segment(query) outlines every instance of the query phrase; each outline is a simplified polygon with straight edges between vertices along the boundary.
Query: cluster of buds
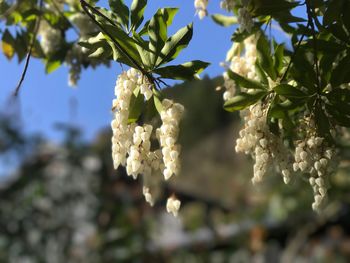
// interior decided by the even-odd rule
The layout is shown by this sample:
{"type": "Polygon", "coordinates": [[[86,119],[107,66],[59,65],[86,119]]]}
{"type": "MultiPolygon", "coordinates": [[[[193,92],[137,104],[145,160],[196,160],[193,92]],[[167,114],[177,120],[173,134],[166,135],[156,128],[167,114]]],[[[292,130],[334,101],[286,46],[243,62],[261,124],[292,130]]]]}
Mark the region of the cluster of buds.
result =
{"type": "Polygon", "coordinates": [[[194,3],[194,5],[196,9],[196,11],[200,19],[202,19],[206,16],[208,15],[207,8],[208,4],[208,0],[195,0],[194,3]]]}
{"type": "MultiPolygon", "coordinates": [[[[251,36],[244,40],[243,44],[244,46],[244,52],[241,56],[242,45],[238,44],[233,44],[232,48],[229,52],[226,59],[230,64],[230,70],[238,74],[246,77],[252,79],[257,80],[258,77],[255,70],[255,64],[257,56],[256,44],[256,40],[255,36],[251,36]]],[[[230,99],[235,95],[236,91],[236,84],[233,80],[229,78],[229,77],[226,71],[223,75],[224,81],[224,86],[226,90],[223,95],[224,100],[226,101],[230,99]]]]}
{"type": "Polygon", "coordinates": [[[157,136],[159,140],[162,150],[164,165],[164,169],[163,174],[166,181],[174,174],[178,174],[180,167],[179,157],[180,151],[180,145],[176,144],[177,139],[179,131],[179,123],[181,118],[184,111],[184,107],[178,103],[174,103],[170,100],[164,99],[162,103],[163,109],[160,114],[162,122],[161,127],[157,131],[157,136]]]}
{"type": "MultiPolygon", "coordinates": [[[[140,175],[143,175],[143,194],[147,202],[153,205],[158,194],[160,181],[156,174],[162,172],[166,181],[174,174],[178,174],[180,167],[179,154],[180,150],[180,146],[176,143],[179,131],[179,124],[184,108],[181,104],[165,99],[162,102],[162,110],[160,114],[162,122],[162,126],[155,131],[161,148],[153,151],[151,143],[153,129],[153,125],[145,124],[140,126],[135,123],[129,124],[130,102],[132,97],[135,92],[139,92],[143,95],[145,100],[149,100],[153,96],[152,87],[141,73],[134,69],[131,69],[126,72],[122,72],[116,83],[115,92],[116,98],[113,102],[114,118],[112,122],[113,137],[112,138],[112,154],[115,170],[121,165],[126,167],[127,174],[135,179],[140,175]]],[[[172,203],[167,206],[167,210],[176,216],[177,212],[180,207],[180,201],[171,196],[172,203]]]]}
{"type": "Polygon", "coordinates": [[[312,135],[299,142],[298,143],[295,150],[295,161],[293,167],[294,171],[299,171],[310,174],[309,182],[313,190],[314,196],[314,201],[312,205],[313,210],[318,211],[321,207],[325,200],[327,196],[327,187],[326,183],[328,179],[330,174],[334,172],[336,164],[335,159],[335,152],[333,148],[327,146],[325,142],[324,138],[312,135]]]}
{"type": "Polygon", "coordinates": [[[263,177],[273,165],[281,172],[285,183],[290,182],[290,170],[291,164],[288,151],[280,138],[271,133],[266,121],[266,109],[264,109],[260,103],[259,103],[252,106],[247,110],[243,112],[245,125],[239,133],[239,138],[237,139],[235,148],[236,152],[241,152],[251,155],[255,161],[254,168],[254,174],[252,180],[254,184],[262,181],[263,177]]]}

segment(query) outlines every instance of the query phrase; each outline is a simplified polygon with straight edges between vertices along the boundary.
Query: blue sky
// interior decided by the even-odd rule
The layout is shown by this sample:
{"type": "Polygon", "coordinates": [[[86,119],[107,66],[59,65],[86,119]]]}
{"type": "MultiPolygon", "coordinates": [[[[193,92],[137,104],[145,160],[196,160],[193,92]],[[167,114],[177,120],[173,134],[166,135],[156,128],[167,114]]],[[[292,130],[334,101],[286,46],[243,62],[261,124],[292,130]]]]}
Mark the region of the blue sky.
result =
{"type": "MultiPolygon", "coordinates": [[[[95,70],[84,70],[77,88],[70,88],[67,84],[67,67],[62,67],[49,75],[45,75],[43,65],[40,60],[32,59],[19,96],[20,121],[24,130],[31,133],[35,132],[40,133],[55,141],[61,141],[61,133],[56,130],[53,125],[58,122],[73,123],[81,128],[84,134],[84,138],[88,140],[92,139],[100,129],[109,126],[111,119],[111,103],[114,96],[114,83],[120,71],[119,65],[113,62],[110,68],[102,66],[95,70]],[[77,106],[72,112],[72,104],[77,106]]],[[[194,25],[194,36],[189,48],[182,52],[175,62],[179,63],[195,59],[199,59],[212,63],[202,75],[207,74],[212,77],[222,74],[222,69],[218,64],[224,60],[227,51],[231,45],[230,37],[235,27],[223,28],[213,23],[209,17],[201,21],[195,15],[193,0],[150,0],[145,15],[148,19],[158,8],[167,6],[180,8],[169,33],[173,33],[179,28],[193,21],[194,25]]],[[[8,61],[1,52],[0,57],[1,87],[0,100],[1,110],[8,111],[10,103],[9,98],[22,72],[23,64],[18,64],[16,60],[8,61]]],[[[219,1],[210,1],[209,9],[210,13],[224,12],[219,7],[219,1]]]]}

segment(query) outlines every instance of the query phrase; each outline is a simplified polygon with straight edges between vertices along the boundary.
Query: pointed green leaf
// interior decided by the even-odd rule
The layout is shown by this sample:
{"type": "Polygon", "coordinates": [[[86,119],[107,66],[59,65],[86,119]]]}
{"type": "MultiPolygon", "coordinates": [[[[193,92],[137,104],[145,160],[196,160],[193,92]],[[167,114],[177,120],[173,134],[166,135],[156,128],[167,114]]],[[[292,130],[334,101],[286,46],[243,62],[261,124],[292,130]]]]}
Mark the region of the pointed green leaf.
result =
{"type": "Polygon", "coordinates": [[[227,71],[229,77],[236,82],[236,84],[243,88],[250,89],[258,89],[263,90],[267,88],[260,83],[254,80],[249,79],[234,72],[230,70],[227,71]]]}
{"type": "Polygon", "coordinates": [[[283,96],[287,98],[305,98],[308,96],[305,93],[293,86],[288,84],[279,84],[273,88],[275,92],[279,95],[283,96]]]}
{"type": "Polygon", "coordinates": [[[256,103],[258,101],[264,96],[268,93],[264,91],[259,91],[257,92],[252,94],[246,93],[241,93],[229,100],[224,103],[224,108],[226,111],[233,112],[235,111],[244,109],[249,106],[256,103]]]}
{"type": "Polygon", "coordinates": [[[6,29],[3,34],[2,39],[2,50],[7,59],[11,60],[13,57],[15,53],[15,49],[14,48],[15,44],[15,40],[9,31],[6,29]]]}
{"type": "Polygon", "coordinates": [[[284,45],[282,44],[278,44],[275,50],[274,57],[274,68],[278,71],[276,72],[281,73],[283,67],[284,49],[284,45]]]}
{"type": "Polygon", "coordinates": [[[260,64],[259,61],[256,61],[255,65],[255,69],[256,73],[260,80],[264,85],[268,86],[268,81],[267,77],[260,64]]]}
{"type": "Polygon", "coordinates": [[[177,31],[174,35],[168,38],[158,57],[156,64],[157,67],[176,58],[181,50],[185,48],[189,43],[192,38],[193,32],[193,27],[192,23],[177,31]]]}
{"type": "Polygon", "coordinates": [[[163,109],[163,108],[160,98],[158,96],[154,95],[153,97],[154,101],[154,105],[156,109],[158,112],[159,113],[161,113],[163,109]]]}
{"type": "MultiPolygon", "coordinates": [[[[123,57],[123,59],[128,63],[124,63],[132,67],[138,68],[137,67],[141,67],[142,63],[142,60],[140,56],[136,46],[137,46],[136,41],[134,40],[130,37],[121,29],[105,23],[104,27],[119,44],[122,50],[119,50],[116,45],[112,41],[108,41],[109,44],[113,43],[113,45],[123,57]],[[133,63],[137,63],[137,66],[135,64],[133,63]],[[130,60],[132,59],[133,61],[130,60]]],[[[106,34],[105,37],[106,39],[110,40],[110,39],[106,34]]]]}
{"type": "Polygon", "coordinates": [[[119,23],[125,27],[126,28],[128,28],[129,24],[129,8],[125,5],[123,0],[109,0],[109,5],[111,9],[112,12],[116,14],[118,23],[119,23]]]}
{"type": "Polygon", "coordinates": [[[149,48],[149,42],[143,39],[135,32],[133,32],[133,36],[136,42],[136,47],[138,51],[142,61],[143,66],[148,70],[149,69],[152,67],[152,62],[150,57],[151,53],[151,51],[149,48]]]}
{"type": "Polygon", "coordinates": [[[60,67],[61,65],[61,61],[59,60],[48,60],[45,65],[45,72],[48,74],[52,73],[54,71],[60,67]]]}
{"type": "Polygon", "coordinates": [[[344,83],[349,83],[350,81],[350,54],[346,54],[348,55],[346,56],[341,60],[339,62],[335,67],[332,72],[330,81],[331,83],[334,87],[338,86],[344,83]]]}
{"type": "Polygon", "coordinates": [[[215,14],[211,15],[211,17],[216,24],[217,22],[217,24],[225,27],[229,27],[230,26],[238,23],[237,17],[231,16],[227,16],[220,14],[215,14]]]}
{"type": "Polygon", "coordinates": [[[149,44],[149,48],[152,52],[151,55],[151,59],[153,66],[156,62],[159,54],[164,46],[165,42],[167,38],[167,26],[163,16],[162,9],[158,9],[158,10],[155,15],[154,15],[150,21],[148,28],[148,33],[150,41],[149,44]]]}
{"type": "Polygon", "coordinates": [[[130,123],[133,123],[137,121],[142,113],[144,106],[145,103],[143,94],[140,93],[142,92],[137,92],[135,96],[134,92],[131,97],[130,104],[129,108],[130,108],[128,119],[129,124],[130,123]]]}
{"type": "Polygon", "coordinates": [[[273,61],[270,48],[269,43],[266,38],[262,33],[257,43],[257,50],[259,57],[260,64],[265,72],[269,75],[272,80],[276,80],[276,73],[274,68],[273,61]]]}
{"type": "Polygon", "coordinates": [[[202,61],[196,60],[194,61],[188,62],[180,65],[168,66],[160,68],[153,70],[153,73],[155,73],[159,75],[163,78],[173,79],[184,80],[191,80],[195,79],[197,74],[201,73],[201,72],[210,64],[202,61]]]}
{"type": "Polygon", "coordinates": [[[133,0],[133,1],[131,5],[131,11],[130,19],[131,24],[130,26],[131,30],[137,30],[137,29],[141,24],[144,18],[143,16],[145,8],[147,4],[147,0],[133,0]]]}

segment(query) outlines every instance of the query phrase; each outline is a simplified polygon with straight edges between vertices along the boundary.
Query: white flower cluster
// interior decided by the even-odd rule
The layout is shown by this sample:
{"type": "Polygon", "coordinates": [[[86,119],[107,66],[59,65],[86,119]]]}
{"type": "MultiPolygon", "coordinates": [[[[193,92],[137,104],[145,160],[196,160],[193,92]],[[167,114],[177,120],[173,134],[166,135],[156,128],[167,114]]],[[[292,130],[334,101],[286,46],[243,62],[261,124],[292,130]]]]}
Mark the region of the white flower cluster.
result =
{"type": "MultiPolygon", "coordinates": [[[[162,170],[166,181],[174,174],[178,174],[180,167],[179,157],[180,147],[176,142],[179,131],[179,122],[184,110],[183,105],[164,99],[162,102],[163,109],[161,113],[162,126],[155,131],[160,144],[161,148],[153,151],[151,145],[151,141],[153,126],[146,124],[139,126],[136,123],[128,124],[128,120],[130,109],[130,103],[133,93],[138,90],[142,94],[146,100],[150,99],[153,95],[151,86],[143,75],[133,68],[119,75],[114,92],[117,98],[113,102],[114,118],[111,124],[113,132],[112,143],[112,154],[115,170],[121,165],[126,166],[126,173],[136,179],[139,174],[143,174],[143,194],[147,202],[153,205],[156,197],[158,193],[156,187],[159,183],[159,179],[155,174],[162,170]]],[[[172,210],[174,214],[175,208],[181,206],[176,204],[172,210]]]]}
{"type": "MultiPolygon", "coordinates": [[[[239,44],[234,44],[232,48],[227,55],[227,59],[230,63],[230,70],[238,74],[246,77],[252,79],[257,80],[257,76],[255,68],[255,64],[257,56],[256,43],[256,39],[254,35],[244,40],[244,53],[241,57],[241,52],[242,46],[239,44]]],[[[224,85],[226,90],[223,95],[224,101],[228,100],[234,96],[236,91],[236,84],[233,80],[229,78],[228,74],[226,72],[223,74],[224,80],[224,85]]]]}
{"type": "Polygon", "coordinates": [[[56,51],[60,47],[62,39],[62,36],[60,30],[56,29],[51,26],[50,26],[48,22],[44,20],[42,20],[39,27],[38,34],[40,37],[40,43],[44,53],[47,54],[51,54],[56,51]]]}
{"type": "Polygon", "coordinates": [[[195,9],[196,7],[196,12],[198,15],[200,19],[202,19],[206,16],[208,15],[207,8],[208,4],[208,0],[195,0],[194,3],[195,9]]]}
{"type": "Polygon", "coordinates": [[[220,3],[220,8],[228,11],[234,10],[233,9],[235,6],[235,1],[233,0],[222,0],[220,3]]]}
{"type": "Polygon", "coordinates": [[[179,200],[172,196],[173,197],[168,198],[167,201],[166,208],[168,213],[171,213],[176,217],[178,213],[179,207],[180,209],[181,204],[180,200],[179,200]]]}
{"type": "Polygon", "coordinates": [[[153,127],[146,124],[142,126],[136,126],[133,132],[133,140],[131,145],[128,150],[128,156],[126,160],[126,168],[127,174],[132,175],[136,179],[138,175],[144,173],[146,170],[147,172],[152,168],[148,164],[147,160],[150,153],[151,145],[150,139],[153,127]]]}
{"type": "Polygon", "coordinates": [[[250,107],[245,113],[244,120],[245,126],[239,133],[240,138],[237,139],[235,148],[236,152],[243,152],[247,154],[251,154],[255,161],[254,168],[254,174],[252,180],[254,184],[262,181],[265,174],[269,171],[271,167],[276,167],[282,174],[285,183],[290,182],[290,170],[291,164],[288,151],[281,140],[269,131],[269,128],[266,122],[266,111],[259,103],[250,107]]]}
{"type": "Polygon", "coordinates": [[[314,201],[312,205],[313,210],[318,211],[322,205],[327,195],[327,190],[326,181],[330,174],[334,172],[335,164],[334,158],[335,156],[335,152],[333,148],[327,147],[322,137],[317,137],[315,134],[306,138],[302,141],[299,141],[296,147],[295,152],[295,161],[293,165],[294,172],[299,170],[302,172],[310,174],[309,182],[313,190],[314,196],[314,201]]]}
{"type": "Polygon", "coordinates": [[[165,180],[167,180],[174,174],[178,174],[180,168],[179,155],[180,149],[180,145],[176,144],[177,139],[179,131],[179,123],[181,118],[184,111],[184,107],[178,103],[173,103],[172,101],[165,99],[162,103],[163,109],[161,113],[162,126],[157,130],[157,136],[159,140],[162,150],[164,165],[165,167],[163,172],[165,180]]]}

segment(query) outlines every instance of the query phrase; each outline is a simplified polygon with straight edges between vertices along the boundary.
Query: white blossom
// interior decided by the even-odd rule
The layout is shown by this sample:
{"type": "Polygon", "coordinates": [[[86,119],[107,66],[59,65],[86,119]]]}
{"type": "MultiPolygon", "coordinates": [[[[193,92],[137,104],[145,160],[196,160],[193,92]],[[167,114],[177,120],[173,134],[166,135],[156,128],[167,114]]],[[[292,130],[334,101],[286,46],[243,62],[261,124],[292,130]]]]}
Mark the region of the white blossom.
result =
{"type": "Polygon", "coordinates": [[[202,19],[206,16],[208,15],[207,8],[208,4],[208,0],[195,0],[194,3],[195,9],[196,7],[196,12],[198,15],[200,19],[202,19]]]}
{"type": "Polygon", "coordinates": [[[178,211],[181,205],[181,204],[180,200],[177,199],[173,196],[167,199],[167,201],[166,208],[168,213],[172,213],[175,217],[178,215],[178,211]]]}
{"type": "MultiPolygon", "coordinates": [[[[241,56],[241,52],[242,46],[238,44],[233,44],[232,51],[228,51],[233,55],[228,54],[227,59],[230,64],[229,69],[234,72],[238,74],[249,78],[255,80],[259,80],[255,70],[255,63],[257,56],[256,43],[256,39],[254,35],[244,40],[243,44],[244,48],[244,52],[241,56]]],[[[229,78],[229,77],[226,71],[223,75],[224,81],[224,86],[226,90],[223,95],[224,100],[226,101],[234,97],[236,90],[236,85],[235,81],[229,78]]]]}
{"type": "Polygon", "coordinates": [[[180,145],[176,144],[177,139],[179,131],[179,123],[181,118],[184,111],[184,107],[178,103],[174,103],[170,100],[164,99],[162,103],[163,109],[161,113],[160,112],[162,123],[161,127],[157,131],[157,136],[160,143],[163,156],[164,167],[163,174],[166,181],[174,174],[178,174],[180,167],[179,157],[180,151],[180,145]]]}
{"type": "MultiPolygon", "coordinates": [[[[293,166],[294,171],[299,171],[310,174],[309,182],[313,190],[314,197],[314,201],[312,205],[313,210],[318,211],[324,203],[327,196],[327,186],[326,182],[331,174],[333,173],[336,165],[335,158],[335,152],[333,148],[327,146],[324,138],[320,137],[315,134],[313,134],[306,137],[305,139],[298,142],[295,149],[295,160],[293,166]]],[[[308,122],[311,123],[311,127],[308,128],[312,130],[315,128],[313,122],[308,122]]]]}

